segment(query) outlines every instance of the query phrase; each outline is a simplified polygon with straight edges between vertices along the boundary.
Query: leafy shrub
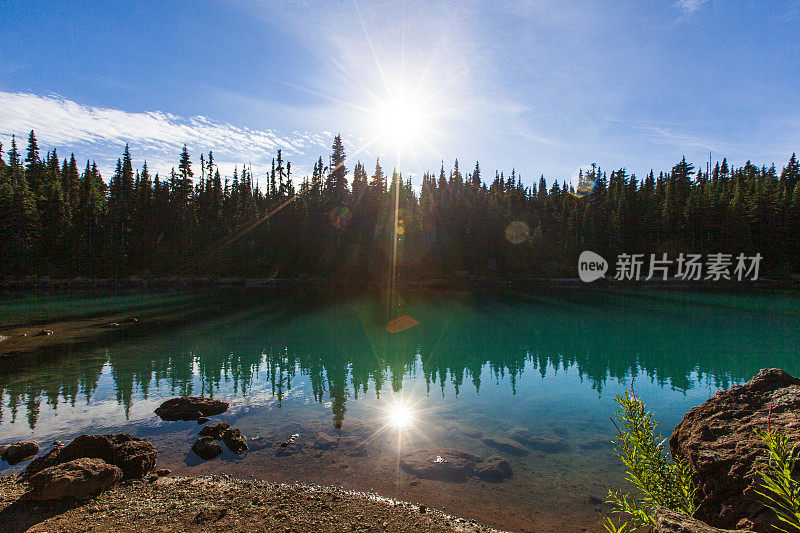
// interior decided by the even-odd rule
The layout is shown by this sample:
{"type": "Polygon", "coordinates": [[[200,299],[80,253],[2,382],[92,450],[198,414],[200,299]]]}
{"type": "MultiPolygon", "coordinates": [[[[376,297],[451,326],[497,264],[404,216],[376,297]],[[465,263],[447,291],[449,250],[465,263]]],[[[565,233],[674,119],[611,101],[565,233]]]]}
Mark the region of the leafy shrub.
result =
{"type": "Polygon", "coordinates": [[[626,467],[626,478],[635,488],[634,494],[608,489],[606,502],[613,506],[613,512],[628,515],[626,520],[616,523],[606,515],[600,525],[609,533],[628,533],[642,527],[652,528],[655,524],[654,512],[658,506],[690,515],[695,511],[694,492],[686,463],[679,460],[673,463],[663,449],[664,439],[657,442],[656,432],[657,426],[651,413],[646,411],[644,404],[632,390],[616,396],[615,400],[620,407],[612,420],[620,436],[613,441],[616,453],[626,467]]]}
{"type": "Polygon", "coordinates": [[[767,445],[769,453],[769,462],[765,471],[759,472],[762,480],[762,490],[755,491],[764,499],[766,505],[775,512],[782,524],[786,524],[790,529],[775,526],[778,530],[787,533],[794,533],[800,531],[800,481],[793,476],[795,469],[794,446],[790,446],[789,435],[779,434],[768,429],[767,431],[755,430],[756,435],[767,445]]]}

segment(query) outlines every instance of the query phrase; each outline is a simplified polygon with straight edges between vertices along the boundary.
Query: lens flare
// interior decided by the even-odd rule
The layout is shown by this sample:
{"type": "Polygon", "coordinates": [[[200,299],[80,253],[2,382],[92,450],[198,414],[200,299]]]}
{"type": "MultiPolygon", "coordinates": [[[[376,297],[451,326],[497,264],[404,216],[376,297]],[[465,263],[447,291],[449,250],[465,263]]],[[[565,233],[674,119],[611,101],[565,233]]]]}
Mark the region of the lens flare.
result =
{"type": "Polygon", "coordinates": [[[505,232],[506,240],[515,245],[519,245],[527,240],[530,233],[529,226],[523,221],[513,221],[506,227],[505,232]]]}
{"type": "Polygon", "coordinates": [[[578,185],[574,192],[571,191],[568,193],[577,198],[582,198],[590,194],[596,186],[598,174],[589,174],[588,172],[585,174],[581,174],[578,185]]]}

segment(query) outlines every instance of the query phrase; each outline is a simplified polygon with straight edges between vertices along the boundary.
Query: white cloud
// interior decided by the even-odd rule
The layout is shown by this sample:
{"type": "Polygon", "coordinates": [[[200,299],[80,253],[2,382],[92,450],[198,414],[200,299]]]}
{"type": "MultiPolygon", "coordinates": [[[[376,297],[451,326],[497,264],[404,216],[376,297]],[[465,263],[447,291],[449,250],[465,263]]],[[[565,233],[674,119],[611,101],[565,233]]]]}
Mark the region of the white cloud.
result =
{"type": "Polygon", "coordinates": [[[223,174],[230,174],[236,164],[250,163],[255,174],[264,174],[277,150],[281,149],[287,158],[297,158],[294,175],[299,175],[305,170],[302,162],[316,160],[316,154],[325,153],[331,144],[331,134],[293,131],[290,135],[282,135],[271,129],[255,130],[215,121],[203,116],[182,117],[161,111],[129,112],[117,109],[86,106],[56,95],[44,96],[26,93],[0,92],[0,135],[7,148],[10,135],[17,134],[19,150],[24,152],[28,131],[35,130],[41,149],[57,147],[62,157],[73,150],[79,159],[88,157],[97,160],[105,172],[109,171],[127,142],[136,161],[147,160],[151,169],[166,174],[176,163],[184,142],[189,148],[196,165],[199,161],[199,153],[212,150],[223,174]]]}
{"type": "Polygon", "coordinates": [[[684,11],[684,13],[689,14],[693,13],[705,4],[706,4],[708,0],[677,0],[674,5],[680,9],[684,11]]]}

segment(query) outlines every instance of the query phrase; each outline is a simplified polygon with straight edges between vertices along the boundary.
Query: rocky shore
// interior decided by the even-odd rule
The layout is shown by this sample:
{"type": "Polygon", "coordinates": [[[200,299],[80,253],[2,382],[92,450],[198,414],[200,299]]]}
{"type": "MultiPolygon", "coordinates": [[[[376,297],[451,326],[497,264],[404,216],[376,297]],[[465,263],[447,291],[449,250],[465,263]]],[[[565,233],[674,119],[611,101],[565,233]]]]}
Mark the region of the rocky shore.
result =
{"type": "Polygon", "coordinates": [[[37,502],[19,498],[29,486],[17,476],[0,478],[0,531],[11,533],[25,531],[42,532],[109,531],[138,533],[142,531],[160,531],[248,533],[255,531],[274,533],[299,532],[364,532],[409,533],[414,532],[449,533],[492,532],[496,530],[420,506],[385,499],[373,494],[353,492],[331,487],[238,480],[223,476],[188,478],[162,476],[152,481],[138,480],[123,482],[92,499],[37,502]]]}
{"type": "MultiPolygon", "coordinates": [[[[248,481],[227,476],[172,477],[150,440],[125,434],[81,435],[65,446],[58,442],[39,456],[38,442],[22,442],[0,448],[0,457],[11,464],[32,460],[22,474],[0,478],[0,531],[253,531],[383,531],[495,531],[483,525],[416,505],[366,493],[302,483],[287,484],[264,481],[248,481]]],[[[691,517],[659,508],[655,533],[722,533],[732,531],[764,533],[774,530],[775,517],[759,497],[760,471],[768,459],[767,449],[754,432],[768,430],[788,435],[792,443],[800,442],[800,380],[778,369],[765,369],[746,384],[721,391],[704,403],[691,409],[675,428],[669,441],[672,455],[687,462],[697,493],[698,511],[691,517]]],[[[401,453],[397,467],[416,484],[425,479],[446,485],[458,485],[472,480],[497,486],[514,480],[513,459],[533,453],[563,454],[573,446],[559,437],[546,437],[518,427],[505,435],[485,435],[471,427],[463,428],[494,451],[487,457],[456,449],[422,449],[401,453]]],[[[202,463],[223,454],[221,442],[236,456],[248,451],[270,452],[277,458],[300,455],[306,447],[315,458],[340,449],[345,456],[363,458],[368,453],[359,435],[337,436],[319,432],[313,440],[295,433],[284,441],[254,437],[252,441],[224,422],[211,423],[210,417],[227,411],[227,401],[203,397],[180,397],[166,401],[154,411],[163,421],[197,421],[196,441],[189,452],[202,463]]]]}

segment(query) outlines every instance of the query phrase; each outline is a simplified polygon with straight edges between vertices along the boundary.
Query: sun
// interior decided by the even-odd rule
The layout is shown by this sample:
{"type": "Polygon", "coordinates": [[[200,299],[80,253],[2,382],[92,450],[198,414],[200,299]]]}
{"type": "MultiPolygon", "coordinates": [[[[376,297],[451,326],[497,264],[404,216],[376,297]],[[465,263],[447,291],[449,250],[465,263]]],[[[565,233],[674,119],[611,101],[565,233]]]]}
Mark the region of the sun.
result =
{"type": "Polygon", "coordinates": [[[374,131],[375,141],[386,150],[400,152],[416,151],[429,143],[433,127],[432,113],[428,102],[413,93],[388,94],[385,98],[376,101],[367,118],[370,129],[374,131]]]}
{"type": "Polygon", "coordinates": [[[392,98],[381,104],[377,116],[379,128],[386,140],[396,145],[404,145],[414,141],[422,134],[426,126],[424,113],[420,105],[406,98],[392,98]]]}

